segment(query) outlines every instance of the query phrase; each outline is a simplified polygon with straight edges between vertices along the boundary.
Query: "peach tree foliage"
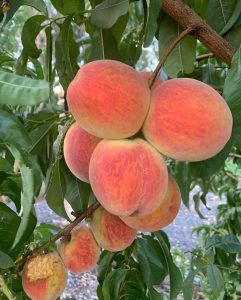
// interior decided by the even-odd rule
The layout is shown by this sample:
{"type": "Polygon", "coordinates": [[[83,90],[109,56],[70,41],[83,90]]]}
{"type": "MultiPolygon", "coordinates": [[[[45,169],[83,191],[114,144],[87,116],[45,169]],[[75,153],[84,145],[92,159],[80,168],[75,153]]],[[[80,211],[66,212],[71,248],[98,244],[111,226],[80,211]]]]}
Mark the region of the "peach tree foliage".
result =
{"type": "MultiPolygon", "coordinates": [[[[0,31],[6,35],[17,28],[21,30],[21,48],[13,49],[6,43],[0,45],[0,194],[9,197],[11,207],[0,202],[0,299],[28,299],[21,286],[22,257],[52,238],[61,228],[48,224],[38,224],[35,213],[34,200],[39,193],[43,180],[46,186],[46,200],[49,208],[62,217],[68,219],[64,205],[64,198],[69,202],[75,212],[84,212],[95,200],[89,184],[76,179],[68,169],[63,158],[63,138],[72,121],[65,103],[64,107],[57,105],[53,89],[57,82],[61,84],[65,92],[69,84],[74,77],[80,65],[98,59],[114,59],[140,69],[151,64],[152,57],[148,57],[147,47],[158,44],[157,56],[160,59],[182,30],[179,24],[166,14],[161,7],[163,0],[126,1],[122,0],[65,0],[61,1],[27,0],[2,1],[8,8],[0,12],[0,31]],[[19,11],[25,12],[26,6],[32,7],[32,14],[24,24],[18,24],[14,21],[19,11]]],[[[204,1],[186,0],[187,4],[216,31],[235,47],[236,51],[232,61],[231,68],[214,55],[202,60],[201,56],[210,52],[204,45],[189,35],[182,39],[168,57],[163,67],[166,78],[188,77],[197,79],[212,86],[223,95],[233,114],[234,124],[232,137],[223,150],[214,157],[205,161],[188,163],[168,159],[168,168],[180,186],[183,203],[189,208],[189,192],[197,183],[202,189],[193,199],[197,213],[202,217],[199,207],[206,204],[206,194],[211,191],[220,196],[227,196],[227,204],[220,206],[217,215],[219,222],[213,226],[196,229],[204,238],[204,244],[192,251],[188,272],[182,272],[174,262],[170,249],[170,243],[164,231],[160,231],[147,235],[139,235],[132,245],[124,251],[114,252],[103,251],[99,263],[97,295],[99,299],[164,299],[163,293],[156,290],[155,286],[161,284],[168,275],[170,279],[170,292],[167,297],[174,300],[182,291],[185,299],[192,299],[194,276],[200,276],[206,280],[209,299],[231,299],[240,292],[240,259],[241,245],[239,239],[241,232],[241,214],[240,191],[237,183],[240,178],[241,128],[240,118],[241,100],[241,6],[239,0],[204,1]]],[[[50,250],[56,246],[51,243],[50,250]]]]}

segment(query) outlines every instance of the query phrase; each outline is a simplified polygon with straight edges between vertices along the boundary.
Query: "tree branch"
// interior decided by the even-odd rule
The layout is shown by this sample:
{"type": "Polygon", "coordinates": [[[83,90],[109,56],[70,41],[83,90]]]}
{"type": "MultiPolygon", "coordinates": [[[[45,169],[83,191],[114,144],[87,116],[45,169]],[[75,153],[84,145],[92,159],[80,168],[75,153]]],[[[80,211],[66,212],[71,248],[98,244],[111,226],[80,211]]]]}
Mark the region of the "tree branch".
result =
{"type": "Polygon", "coordinates": [[[157,66],[153,72],[150,78],[148,83],[150,88],[151,88],[154,83],[155,80],[157,76],[160,71],[161,68],[164,64],[166,60],[173,50],[182,39],[191,32],[195,30],[195,28],[194,27],[190,27],[186,29],[179,35],[177,37],[172,44],[171,44],[162,57],[157,66]]]}
{"type": "MultiPolygon", "coordinates": [[[[92,205],[84,212],[79,214],[74,221],[71,222],[71,223],[61,230],[55,235],[47,242],[46,242],[40,246],[25,254],[21,257],[15,262],[15,265],[17,269],[23,265],[29,257],[38,255],[48,248],[59,239],[64,236],[65,236],[69,235],[72,229],[80,223],[83,219],[92,215],[92,213],[101,205],[97,202],[92,205]]],[[[5,269],[0,272],[0,275],[5,273],[10,269],[5,269]]]]}
{"type": "Polygon", "coordinates": [[[163,0],[162,9],[166,13],[183,27],[183,29],[192,28],[196,28],[196,30],[190,34],[194,35],[198,39],[216,56],[223,60],[224,62],[230,66],[232,58],[235,52],[235,48],[232,46],[214,30],[200,17],[187,5],[181,0],[163,0]]]}
{"type": "Polygon", "coordinates": [[[214,57],[214,54],[212,53],[205,53],[207,54],[200,55],[196,57],[196,61],[199,61],[207,59],[214,57]]]}

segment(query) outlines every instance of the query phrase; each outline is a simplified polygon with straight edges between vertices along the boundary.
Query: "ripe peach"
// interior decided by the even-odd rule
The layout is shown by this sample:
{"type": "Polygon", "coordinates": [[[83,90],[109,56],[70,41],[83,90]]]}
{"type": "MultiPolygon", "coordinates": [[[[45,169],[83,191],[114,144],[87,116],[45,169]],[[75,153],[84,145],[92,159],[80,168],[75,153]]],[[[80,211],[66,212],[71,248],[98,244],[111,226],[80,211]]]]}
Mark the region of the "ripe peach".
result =
{"type": "Polygon", "coordinates": [[[90,221],[91,228],[95,238],[100,247],[110,251],[119,251],[123,250],[129,246],[134,240],[136,235],[136,231],[125,224],[119,217],[112,214],[106,211],[103,207],[99,207],[92,215],[90,221]]]}
{"type": "Polygon", "coordinates": [[[87,132],[76,122],[71,125],[66,134],[64,140],[63,150],[65,161],[68,167],[72,173],[82,181],[89,182],[89,164],[90,158],[94,149],[101,139],[92,135],[87,132]]]}
{"type": "Polygon", "coordinates": [[[137,230],[148,232],[153,232],[159,230],[164,227],[170,224],[175,218],[180,208],[181,196],[179,188],[174,178],[169,175],[168,189],[165,196],[162,200],[161,204],[155,211],[148,215],[142,216],[120,216],[121,220],[129,226],[137,230]]]}
{"type": "Polygon", "coordinates": [[[148,111],[150,102],[150,93],[147,82],[136,71],[126,64],[112,60],[97,60],[84,65],[78,72],[76,76],[69,86],[67,93],[67,98],[69,109],[76,120],[86,130],[92,134],[101,138],[116,139],[130,137],[140,130],[148,111]]]}
{"type": "Polygon", "coordinates": [[[143,132],[146,139],[162,153],[175,159],[187,161],[198,161],[207,159],[217,154],[224,146],[230,138],[232,129],[232,115],[228,106],[224,100],[214,89],[207,85],[194,79],[184,78],[179,78],[166,81],[153,90],[150,109],[143,127],[143,132]]]}
{"type": "Polygon", "coordinates": [[[136,139],[134,140],[103,140],[98,144],[93,153],[90,162],[90,166],[89,173],[91,186],[98,200],[106,210],[115,215],[142,215],[150,213],[158,207],[167,189],[168,177],[167,169],[164,161],[160,154],[150,145],[142,139],[136,139]]]}
{"type": "Polygon", "coordinates": [[[94,268],[98,262],[100,253],[100,249],[93,236],[91,229],[86,226],[82,226],[78,228],[76,226],[71,232],[71,239],[69,242],[61,241],[58,247],[59,252],[67,269],[75,273],[80,272],[85,272],[90,270],[94,268]]]}
{"type": "Polygon", "coordinates": [[[43,255],[38,255],[27,260],[24,266],[22,276],[22,280],[23,288],[26,294],[33,300],[54,300],[58,298],[62,293],[66,285],[67,281],[67,273],[64,265],[60,257],[55,253],[50,253],[43,255]]]}

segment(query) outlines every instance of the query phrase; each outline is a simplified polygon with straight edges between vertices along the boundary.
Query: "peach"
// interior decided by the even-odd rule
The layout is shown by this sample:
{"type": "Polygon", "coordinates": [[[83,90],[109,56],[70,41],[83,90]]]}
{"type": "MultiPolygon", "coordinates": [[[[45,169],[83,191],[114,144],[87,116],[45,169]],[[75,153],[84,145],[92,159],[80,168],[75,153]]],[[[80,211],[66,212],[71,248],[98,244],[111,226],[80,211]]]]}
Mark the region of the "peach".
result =
{"type": "Polygon", "coordinates": [[[120,216],[121,220],[129,226],[134,229],[146,232],[153,232],[159,230],[164,227],[170,224],[175,218],[179,210],[181,201],[181,196],[179,188],[174,178],[169,175],[168,189],[159,207],[152,213],[148,215],[142,216],[120,216]]]}
{"type": "Polygon", "coordinates": [[[91,186],[98,200],[106,210],[115,215],[142,215],[150,213],[155,210],[158,206],[167,189],[168,177],[167,169],[164,161],[161,155],[150,145],[142,139],[128,140],[103,140],[98,144],[93,153],[90,162],[90,166],[89,173],[91,186]]]}
{"type": "Polygon", "coordinates": [[[129,246],[134,240],[137,232],[133,229],[126,225],[119,217],[112,214],[106,211],[103,207],[99,207],[92,215],[90,221],[91,228],[95,238],[100,247],[110,251],[119,251],[123,250],[129,246]]]}
{"type": "Polygon", "coordinates": [[[60,244],[58,245],[58,249],[60,254],[67,269],[75,273],[88,271],[94,268],[98,262],[100,253],[100,249],[94,238],[94,237],[90,228],[86,226],[82,226],[80,227],[75,227],[71,232],[71,240],[67,241],[61,240],[60,244]]]}
{"type": "Polygon", "coordinates": [[[76,76],[68,87],[67,94],[67,100],[70,111],[76,120],[84,129],[92,134],[101,138],[118,139],[129,137],[135,134],[140,130],[148,111],[150,102],[150,91],[146,80],[140,76],[137,71],[125,64],[114,60],[98,60],[89,63],[80,68],[76,76]]]}
{"type": "Polygon", "coordinates": [[[63,150],[64,156],[65,161],[68,167],[73,174],[82,181],[89,182],[89,163],[92,153],[97,145],[101,139],[92,135],[87,132],[76,122],[71,125],[66,134],[64,140],[63,150]]]}
{"type": "Polygon", "coordinates": [[[62,293],[66,285],[67,281],[67,273],[64,265],[60,257],[55,253],[50,253],[43,255],[38,255],[27,260],[24,266],[22,276],[22,280],[23,288],[26,294],[33,300],[54,300],[58,298],[62,293]]]}
{"type": "Polygon", "coordinates": [[[217,154],[225,145],[231,136],[232,126],[232,115],[230,110],[224,99],[211,87],[194,79],[184,78],[179,78],[166,81],[153,90],[150,109],[143,127],[143,131],[145,138],[163,154],[178,160],[189,161],[198,161],[207,159],[217,154]]]}

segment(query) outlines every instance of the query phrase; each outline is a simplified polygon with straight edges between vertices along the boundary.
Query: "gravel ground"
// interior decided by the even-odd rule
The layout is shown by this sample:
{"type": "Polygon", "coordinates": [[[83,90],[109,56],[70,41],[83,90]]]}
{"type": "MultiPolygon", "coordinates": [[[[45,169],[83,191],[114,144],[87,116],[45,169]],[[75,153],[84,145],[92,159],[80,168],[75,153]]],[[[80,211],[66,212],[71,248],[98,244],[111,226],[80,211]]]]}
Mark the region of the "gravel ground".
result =
{"type": "MultiPolygon", "coordinates": [[[[211,210],[207,210],[204,206],[200,209],[206,218],[205,220],[200,219],[195,211],[193,201],[190,201],[190,209],[188,209],[182,205],[179,213],[175,220],[172,224],[165,228],[165,231],[168,235],[172,246],[177,246],[181,248],[185,251],[191,250],[199,242],[197,237],[191,235],[191,232],[194,227],[203,224],[210,224],[214,222],[217,205],[226,200],[221,200],[217,197],[211,194],[208,194],[207,199],[207,203],[211,210]]],[[[97,284],[95,270],[94,271],[76,275],[69,272],[68,284],[61,298],[62,299],[91,300],[97,299],[96,292],[97,284]]],[[[67,221],[59,217],[48,208],[44,200],[35,205],[39,222],[50,223],[62,227],[68,225],[67,221]]],[[[190,198],[198,191],[198,187],[190,194],[190,198]]]]}

